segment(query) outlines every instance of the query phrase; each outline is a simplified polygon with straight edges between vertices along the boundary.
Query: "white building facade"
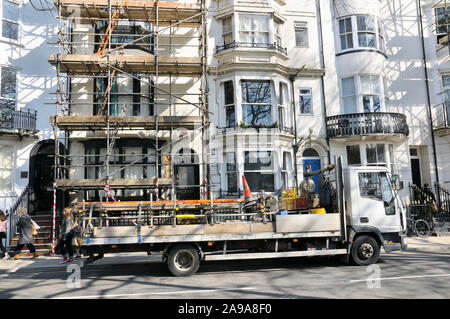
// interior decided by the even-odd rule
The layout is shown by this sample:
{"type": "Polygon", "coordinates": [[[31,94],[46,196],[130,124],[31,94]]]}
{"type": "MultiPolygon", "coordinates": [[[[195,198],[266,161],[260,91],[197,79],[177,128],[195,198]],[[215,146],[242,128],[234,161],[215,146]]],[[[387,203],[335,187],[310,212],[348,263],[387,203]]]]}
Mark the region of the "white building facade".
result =
{"type": "Polygon", "coordinates": [[[241,176],[245,175],[252,191],[267,190],[278,191],[285,187],[293,187],[303,180],[303,172],[308,165],[313,171],[332,163],[335,155],[342,156],[344,165],[381,165],[387,167],[403,181],[402,199],[407,200],[409,183],[418,185],[439,183],[448,187],[450,179],[448,118],[438,127],[431,122],[449,113],[447,95],[442,93],[450,84],[448,47],[438,41],[446,33],[442,10],[445,2],[408,0],[388,1],[350,1],[346,0],[324,1],[300,1],[268,0],[251,1],[235,0],[211,1],[209,9],[209,87],[210,94],[209,108],[215,115],[213,119],[215,132],[210,153],[216,158],[210,166],[217,195],[230,194],[243,189],[241,176]],[[437,18],[440,22],[440,31],[436,32],[434,25],[437,18]]]}
{"type": "Polygon", "coordinates": [[[43,185],[53,178],[46,172],[47,179],[41,180],[35,174],[40,168],[41,159],[49,157],[40,155],[47,152],[41,148],[46,144],[45,140],[51,140],[53,134],[49,120],[49,116],[55,112],[54,100],[51,93],[56,91],[54,69],[46,62],[52,49],[48,43],[56,40],[56,32],[55,11],[49,9],[51,5],[44,7],[37,7],[30,1],[1,0],[0,5],[0,14],[2,21],[0,27],[0,84],[1,88],[0,103],[0,209],[5,211],[11,208],[23,192],[30,185],[30,181],[42,189],[51,185],[43,185]],[[34,158],[32,166],[30,168],[30,158],[34,158]]]}

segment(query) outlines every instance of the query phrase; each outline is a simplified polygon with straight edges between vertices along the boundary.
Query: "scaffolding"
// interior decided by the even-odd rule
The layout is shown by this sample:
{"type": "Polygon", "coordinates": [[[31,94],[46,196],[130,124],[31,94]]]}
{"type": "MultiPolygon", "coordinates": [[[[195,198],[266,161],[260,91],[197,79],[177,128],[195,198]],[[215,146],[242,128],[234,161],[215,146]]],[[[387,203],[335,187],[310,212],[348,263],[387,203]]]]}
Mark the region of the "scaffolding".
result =
{"type": "Polygon", "coordinates": [[[206,0],[178,2],[119,0],[53,0],[58,12],[59,28],[58,32],[57,53],[50,56],[49,61],[57,70],[56,113],[49,119],[53,127],[55,141],[54,188],[75,194],[77,200],[116,201],[116,198],[126,200],[177,200],[177,188],[191,187],[198,189],[199,199],[207,199],[210,177],[206,146],[209,123],[209,114],[207,102],[207,83],[206,0]],[[197,158],[199,181],[190,185],[177,183],[175,176],[175,166],[177,158],[183,163],[188,159],[197,158]],[[174,151],[175,147],[183,143],[189,145],[189,138],[196,139],[190,154],[174,151]],[[143,152],[130,151],[129,145],[138,145],[143,152]]]}

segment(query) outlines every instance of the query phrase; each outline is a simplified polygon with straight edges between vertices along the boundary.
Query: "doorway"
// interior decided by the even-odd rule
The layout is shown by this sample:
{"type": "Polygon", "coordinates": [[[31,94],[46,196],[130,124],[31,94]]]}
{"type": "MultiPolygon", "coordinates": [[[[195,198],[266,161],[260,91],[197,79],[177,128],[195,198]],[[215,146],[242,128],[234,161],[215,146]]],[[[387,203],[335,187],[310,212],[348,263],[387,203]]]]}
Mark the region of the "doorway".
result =
{"type": "Polygon", "coordinates": [[[199,165],[197,160],[197,157],[192,149],[181,149],[179,152],[175,162],[174,169],[176,192],[176,196],[178,200],[185,200],[200,199],[200,190],[199,165]]]}
{"type": "Polygon", "coordinates": [[[421,177],[421,169],[420,160],[418,152],[418,149],[414,148],[410,148],[410,159],[411,167],[412,179],[412,183],[420,187],[422,186],[421,177]]]}
{"type": "MultiPolygon", "coordinates": [[[[32,149],[30,153],[29,168],[29,184],[32,194],[30,200],[30,214],[38,214],[41,212],[51,212],[53,205],[54,160],[55,150],[55,140],[44,140],[37,143],[32,149]]],[[[60,143],[60,154],[64,154],[64,148],[60,143]]]]}
{"type": "MultiPolygon", "coordinates": [[[[309,148],[304,151],[302,155],[303,159],[303,172],[305,172],[308,166],[311,172],[315,171],[320,170],[321,166],[321,162],[319,154],[314,149],[310,148],[309,148]]],[[[312,176],[312,180],[314,181],[315,187],[313,192],[316,193],[318,192],[319,184],[319,175],[314,175],[316,176],[312,176]]]]}

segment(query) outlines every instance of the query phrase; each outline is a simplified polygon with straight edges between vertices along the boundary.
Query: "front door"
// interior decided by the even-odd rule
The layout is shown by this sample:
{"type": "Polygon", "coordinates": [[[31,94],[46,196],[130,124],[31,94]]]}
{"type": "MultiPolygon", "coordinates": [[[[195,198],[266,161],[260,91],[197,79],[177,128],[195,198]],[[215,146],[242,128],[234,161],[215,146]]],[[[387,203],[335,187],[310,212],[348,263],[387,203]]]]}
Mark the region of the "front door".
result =
{"type": "MultiPolygon", "coordinates": [[[[309,166],[311,172],[315,171],[320,170],[320,159],[303,159],[303,171],[305,172],[307,167],[309,166]]],[[[312,180],[314,181],[315,185],[314,193],[317,193],[318,191],[319,174],[314,176],[312,176],[312,180]]]]}
{"type": "Polygon", "coordinates": [[[176,181],[176,194],[178,200],[185,200],[198,199],[200,198],[199,177],[199,165],[175,165],[174,169],[176,181]]]}
{"type": "Polygon", "coordinates": [[[414,185],[421,187],[421,181],[420,166],[420,162],[418,158],[411,158],[411,165],[412,181],[414,185]]]}

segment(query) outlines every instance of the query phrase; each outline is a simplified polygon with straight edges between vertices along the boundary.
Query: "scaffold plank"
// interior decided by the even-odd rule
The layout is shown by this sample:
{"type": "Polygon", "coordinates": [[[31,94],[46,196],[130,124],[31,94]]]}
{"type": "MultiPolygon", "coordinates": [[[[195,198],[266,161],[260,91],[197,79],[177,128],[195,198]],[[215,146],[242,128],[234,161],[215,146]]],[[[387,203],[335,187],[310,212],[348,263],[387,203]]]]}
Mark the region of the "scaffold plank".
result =
{"type": "MultiPolygon", "coordinates": [[[[55,182],[57,188],[74,189],[102,189],[105,185],[105,179],[56,179],[55,182]]],[[[142,179],[112,179],[108,180],[109,186],[111,188],[130,188],[128,189],[135,188],[142,189],[156,186],[156,178],[144,178],[142,179]]],[[[158,178],[158,186],[171,186],[173,182],[171,178],[158,178]]]]}
{"type": "Polygon", "coordinates": [[[110,125],[115,126],[122,126],[127,129],[135,128],[152,130],[156,129],[156,122],[158,125],[158,130],[168,130],[174,128],[196,129],[202,126],[202,118],[199,116],[158,116],[156,121],[154,116],[109,116],[108,118],[105,116],[84,116],[80,115],[66,116],[58,115],[60,116],[50,116],[50,122],[62,129],[84,131],[82,130],[102,129],[106,129],[108,124],[108,120],[110,125]]]}
{"type": "MultiPolygon", "coordinates": [[[[160,26],[169,25],[174,22],[189,19],[185,22],[181,23],[180,26],[193,27],[198,27],[201,23],[201,16],[197,14],[201,13],[201,6],[191,3],[157,1],[158,11],[158,22],[160,26]]],[[[81,19],[80,23],[90,23],[90,17],[97,17],[101,19],[109,19],[108,6],[109,8],[108,0],[54,0],[56,8],[61,4],[61,17],[73,17],[86,18],[85,22],[81,19]]],[[[119,7],[123,5],[127,9],[122,11],[118,19],[141,20],[151,22],[156,22],[156,2],[151,1],[111,0],[111,7],[119,7]]]]}
{"type": "MultiPolygon", "coordinates": [[[[129,73],[135,72],[146,73],[155,73],[155,59],[153,55],[139,55],[135,56],[129,55],[109,55],[109,63],[107,56],[99,56],[95,54],[89,55],[65,54],[51,54],[48,62],[54,66],[59,65],[61,73],[80,74],[86,74],[107,72],[109,65],[129,73]]],[[[191,76],[196,75],[200,75],[202,71],[201,59],[196,57],[176,57],[158,56],[158,74],[177,74],[191,76]]]]}

